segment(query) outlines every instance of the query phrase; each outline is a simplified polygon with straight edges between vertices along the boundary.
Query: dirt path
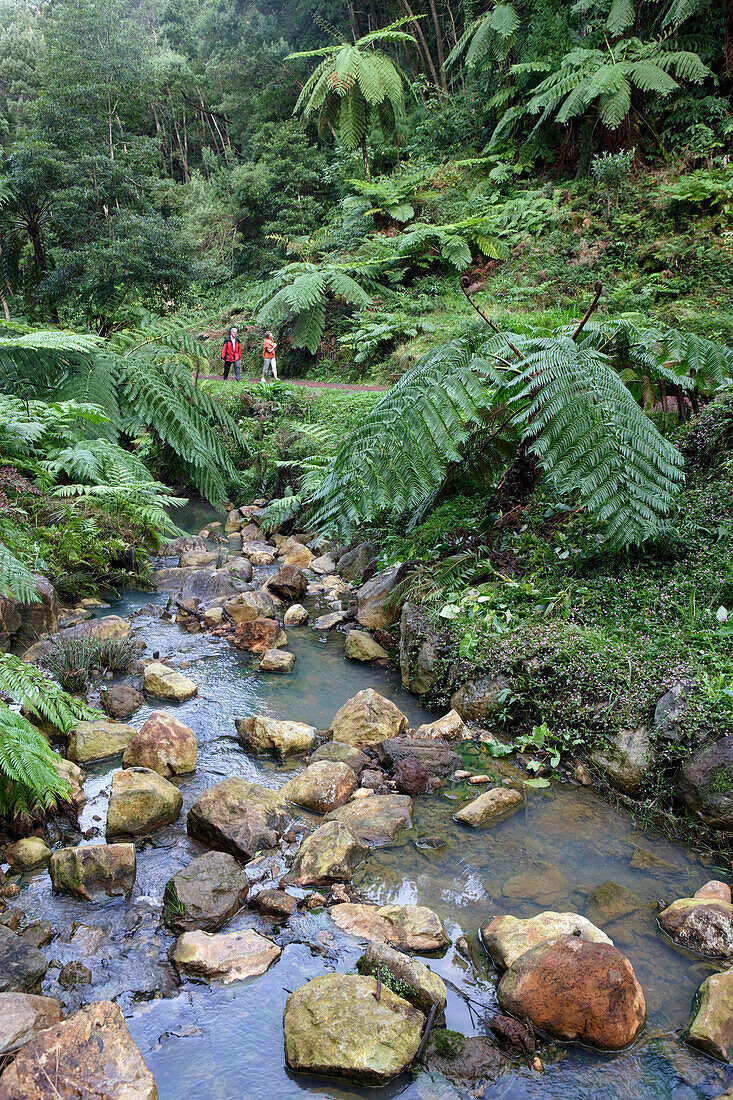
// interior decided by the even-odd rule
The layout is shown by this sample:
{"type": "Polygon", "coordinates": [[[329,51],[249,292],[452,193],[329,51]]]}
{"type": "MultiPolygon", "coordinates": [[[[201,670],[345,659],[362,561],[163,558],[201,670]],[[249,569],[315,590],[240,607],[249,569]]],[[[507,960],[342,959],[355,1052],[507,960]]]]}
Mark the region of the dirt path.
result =
{"type": "MultiPolygon", "coordinates": [[[[335,383],[298,379],[279,379],[288,385],[298,386],[306,388],[317,389],[337,390],[349,392],[385,392],[391,387],[385,386],[339,383],[335,383]]],[[[221,381],[221,375],[200,375],[198,380],[208,380],[221,381]]],[[[256,378],[243,379],[243,383],[255,385],[260,381],[256,378]]],[[[231,377],[227,381],[237,385],[236,380],[231,377]]]]}

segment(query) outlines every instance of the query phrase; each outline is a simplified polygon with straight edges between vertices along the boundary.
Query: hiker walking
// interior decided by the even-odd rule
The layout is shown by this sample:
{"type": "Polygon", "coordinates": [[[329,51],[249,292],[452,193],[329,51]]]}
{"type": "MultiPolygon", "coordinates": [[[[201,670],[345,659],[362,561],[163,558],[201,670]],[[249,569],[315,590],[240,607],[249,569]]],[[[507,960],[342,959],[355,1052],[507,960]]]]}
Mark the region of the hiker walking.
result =
{"type": "Polygon", "coordinates": [[[264,335],[263,356],[263,364],[261,382],[265,383],[267,370],[271,368],[274,379],[278,380],[275,352],[277,345],[274,340],[272,332],[267,330],[264,335]]]}
{"type": "Polygon", "coordinates": [[[221,354],[221,358],[223,366],[223,372],[222,376],[225,381],[228,378],[232,365],[234,370],[234,376],[237,381],[241,381],[241,348],[240,343],[237,337],[238,331],[233,325],[224,343],[221,354]]]}

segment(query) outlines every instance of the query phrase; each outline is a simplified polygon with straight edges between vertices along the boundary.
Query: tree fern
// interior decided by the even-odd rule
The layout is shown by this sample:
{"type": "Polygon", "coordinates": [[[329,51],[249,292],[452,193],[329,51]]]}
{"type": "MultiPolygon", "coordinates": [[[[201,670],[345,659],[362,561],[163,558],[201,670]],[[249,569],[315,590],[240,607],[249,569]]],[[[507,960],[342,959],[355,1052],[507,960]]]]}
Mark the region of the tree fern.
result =
{"type": "Polygon", "coordinates": [[[683,471],[680,453],[662,437],[623,381],[623,368],[633,361],[657,377],[684,378],[692,371],[721,378],[733,369],[733,349],[669,330],[638,331],[626,322],[590,322],[576,342],[569,329],[538,337],[530,333],[501,333],[482,338],[466,337],[429,353],[391,389],[341,445],[318,488],[306,501],[313,524],[343,530],[385,515],[415,517],[422,513],[457,467],[464,472],[468,455],[487,461],[484,475],[491,484],[521,442],[537,456],[546,478],[558,494],[577,494],[590,517],[598,523],[610,545],[638,544],[661,533],[673,509],[683,471]]]}
{"type": "Polygon", "coordinates": [[[103,346],[97,337],[35,330],[4,337],[9,326],[0,326],[0,389],[15,394],[74,399],[88,408],[92,404],[103,411],[106,421],[100,433],[115,441],[122,430],[130,437],[151,431],[177,455],[184,475],[215,505],[226,500],[226,478],[234,476],[234,468],[222,438],[224,434],[237,440],[246,452],[246,444],[234,420],[220,403],[214,401],[191,380],[192,366],[207,362],[204,351],[187,331],[165,319],[148,319],[141,328],[116,331],[103,346]]]}
{"type": "Polygon", "coordinates": [[[68,694],[36,667],[11,654],[0,654],[0,691],[9,696],[28,713],[39,720],[48,722],[64,734],[81,721],[102,717],[101,713],[89,707],[86,703],[68,694]]]}
{"type": "Polygon", "coordinates": [[[369,175],[366,148],[366,138],[373,110],[378,112],[381,126],[394,129],[395,120],[404,114],[404,85],[406,79],[395,62],[377,46],[415,44],[415,39],[400,28],[413,20],[403,17],[380,31],[373,32],[350,44],[335,33],[337,40],[333,45],[315,50],[291,54],[287,60],[323,58],[304,85],[293,112],[302,116],[305,122],[317,118],[321,131],[338,129],[340,141],[348,152],[363,146],[365,177],[369,175]]]}

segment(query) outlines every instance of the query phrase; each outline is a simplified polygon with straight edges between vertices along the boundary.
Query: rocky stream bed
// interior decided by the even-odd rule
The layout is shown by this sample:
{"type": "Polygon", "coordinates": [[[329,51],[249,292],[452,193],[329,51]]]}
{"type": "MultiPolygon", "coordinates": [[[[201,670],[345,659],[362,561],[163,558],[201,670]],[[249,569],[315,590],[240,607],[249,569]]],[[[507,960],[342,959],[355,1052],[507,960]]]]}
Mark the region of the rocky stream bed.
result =
{"type": "Polygon", "coordinates": [[[82,788],[78,824],[62,817],[5,851],[5,910],[0,916],[0,1098],[103,1097],[116,1100],[330,1097],[528,1097],[713,1100],[733,1085],[733,913],[726,869],[648,830],[580,784],[553,782],[543,790],[525,786],[526,772],[490,758],[481,726],[423,708],[387,661],[381,615],[395,578],[375,578],[359,589],[359,561],[332,561],[327,547],[280,539],[267,545],[257,529],[255,508],[174,547],[159,561],[157,596],[132,590],[69,629],[132,632],[141,644],[141,666],[118,682],[102,683],[107,721],[78,726],[65,747],[82,788]]]}

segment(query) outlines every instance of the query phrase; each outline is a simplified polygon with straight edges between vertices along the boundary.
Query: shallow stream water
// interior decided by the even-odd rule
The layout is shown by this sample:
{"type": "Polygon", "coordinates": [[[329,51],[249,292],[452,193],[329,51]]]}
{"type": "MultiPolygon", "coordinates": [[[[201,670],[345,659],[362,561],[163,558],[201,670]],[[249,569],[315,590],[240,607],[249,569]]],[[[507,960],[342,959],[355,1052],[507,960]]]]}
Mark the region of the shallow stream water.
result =
{"type": "MultiPolygon", "coordinates": [[[[192,635],[144,610],[151,600],[165,604],[167,597],[131,591],[113,604],[114,613],[133,617],[136,635],[184,670],[199,686],[199,697],[172,708],[199,738],[199,756],[196,774],[178,781],[185,801],[179,821],[138,845],[138,877],[131,899],[92,904],[52,895],[45,870],[23,875],[21,906],[32,919],[47,918],[60,934],[44,951],[49,959],[82,959],[93,973],[93,984],[67,993],[59,989],[52,966],[43,991],[60,997],[72,1008],[93,999],[116,999],[157,1083],[161,1100],[289,1100],[309,1093],[327,1098],[374,1097],[434,1100],[471,1095],[428,1075],[404,1076],[381,1090],[355,1087],[335,1080],[290,1074],[283,1062],[282,1013],[288,993],[319,973],[351,970],[364,945],[338,932],[325,912],[299,915],[273,937],[285,945],[281,958],[260,978],[219,988],[177,978],[166,957],[172,938],[159,924],[164,886],[170,877],[204,849],[185,835],[185,814],[200,791],[232,773],[276,788],[304,764],[249,758],[235,739],[234,718],[259,713],[307,722],[323,730],[341,704],[368,685],[394,700],[415,724],[435,717],[402,689],[397,673],[345,661],[342,634],[318,635],[310,626],[288,629],[289,647],[298,658],[291,676],[258,675],[253,659],[208,636],[192,635]],[[105,930],[98,946],[84,928],[72,935],[74,921],[105,930]]],[[[631,961],[647,998],[648,1026],[631,1049],[614,1056],[569,1046],[552,1051],[543,1074],[521,1066],[475,1094],[491,1098],[566,1098],[572,1100],[691,1100],[715,1098],[733,1082],[732,1069],[686,1047],[679,1039],[697,986],[716,966],[673,947],[659,932],[655,918],[659,902],[689,895],[711,877],[729,878],[730,869],[703,864],[695,853],[635,824],[627,812],[609,806],[586,788],[557,783],[544,790],[528,790],[526,801],[511,817],[493,826],[471,831],[453,822],[452,811],[469,793],[465,785],[448,783],[439,795],[415,799],[414,828],[390,847],[375,850],[354,878],[359,891],[376,902],[413,902],[429,906],[439,913],[454,942],[442,957],[426,960],[448,983],[447,1027],[469,1034],[487,1034],[486,1020],[496,1009],[496,974],[476,935],[479,924],[494,913],[528,916],[545,909],[578,911],[595,918],[587,895],[607,880],[629,888],[639,899],[635,912],[602,926],[631,961]],[[423,845],[420,838],[438,836],[446,841],[438,850],[423,845]]],[[[103,840],[109,784],[119,760],[88,768],[82,827],[100,830],[91,842],[103,840]]],[[[246,908],[224,928],[254,927],[273,935],[273,923],[246,908]]],[[[473,770],[489,771],[495,765],[476,756],[473,770]]],[[[139,727],[154,707],[136,713],[130,724],[139,727]]]]}

